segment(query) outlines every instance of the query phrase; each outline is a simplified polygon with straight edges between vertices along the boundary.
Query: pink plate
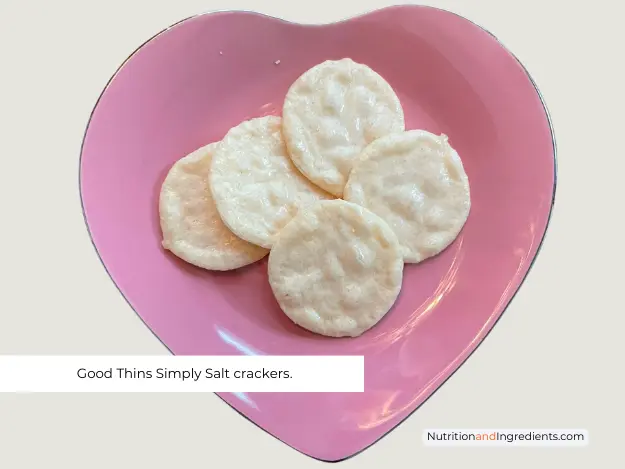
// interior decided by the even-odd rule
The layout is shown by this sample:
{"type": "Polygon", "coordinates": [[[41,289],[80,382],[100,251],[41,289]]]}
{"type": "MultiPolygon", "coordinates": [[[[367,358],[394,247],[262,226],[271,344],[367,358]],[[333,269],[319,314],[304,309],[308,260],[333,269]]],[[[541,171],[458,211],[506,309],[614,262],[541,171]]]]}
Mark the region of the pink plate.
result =
{"type": "Polygon", "coordinates": [[[81,195],[86,222],[97,251],[110,276],[131,306],[172,353],[182,355],[218,355],[251,354],[290,355],[356,354],[365,356],[365,393],[344,394],[223,394],[222,399],[263,429],[304,454],[329,462],[344,459],[371,445],[413,412],[461,365],[492,328],[520,286],[536,256],[548,224],[555,193],[555,148],[550,122],[539,93],[522,65],[490,34],[457,14],[422,6],[395,6],[327,26],[298,25],[251,12],[219,12],[192,17],[158,34],[142,46],[119,69],[102,94],[91,117],[83,144],[80,166],[81,195]],[[215,274],[188,265],[163,251],[156,202],[163,178],[174,161],[208,142],[219,140],[230,127],[247,118],[279,112],[288,87],[299,74],[321,61],[348,57],[371,66],[389,81],[403,101],[408,127],[446,133],[462,157],[472,186],[472,210],[461,236],[444,253],[422,264],[406,266],[403,289],[396,307],[375,327],[357,339],[330,339],[311,334],[294,326],[278,308],[267,281],[266,261],[233,273],[215,274]]]}

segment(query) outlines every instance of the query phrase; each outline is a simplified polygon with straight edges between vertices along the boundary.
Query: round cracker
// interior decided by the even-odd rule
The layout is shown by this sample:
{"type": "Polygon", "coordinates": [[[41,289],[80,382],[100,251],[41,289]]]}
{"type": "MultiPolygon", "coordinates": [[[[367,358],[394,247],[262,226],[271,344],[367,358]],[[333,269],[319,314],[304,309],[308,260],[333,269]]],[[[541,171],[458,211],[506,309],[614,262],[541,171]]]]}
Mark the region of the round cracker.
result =
{"type": "Polygon", "coordinates": [[[331,198],[331,196],[313,184],[302,175],[293,164],[288,155],[281,132],[281,117],[267,116],[245,121],[230,130],[215,151],[210,173],[210,185],[217,208],[223,221],[235,234],[251,243],[270,249],[281,230],[292,218],[300,208],[318,200],[331,198]]]}
{"type": "Polygon", "coordinates": [[[212,143],[198,149],[174,163],[170,169],[162,185],[159,200],[160,223],[163,236],[162,246],[190,264],[206,269],[222,271],[236,269],[260,260],[268,254],[267,250],[247,242],[234,235],[223,223],[215,206],[208,184],[208,173],[213,152],[217,144],[212,143]]]}
{"type": "Polygon", "coordinates": [[[336,61],[326,61],[312,68],[299,77],[288,90],[283,107],[283,131],[290,155],[296,166],[313,182],[335,196],[341,197],[354,161],[366,145],[383,136],[405,130],[404,113],[399,99],[390,85],[377,73],[367,66],[347,58],[336,61]]]}
{"type": "Polygon", "coordinates": [[[293,322],[314,333],[332,337],[357,337],[378,323],[393,306],[401,290],[404,263],[398,239],[392,229],[379,217],[363,207],[338,199],[330,201],[322,201],[301,211],[284,229],[269,255],[268,267],[269,281],[275,297],[282,310],[293,322]]]}
{"type": "Polygon", "coordinates": [[[350,175],[344,194],[345,199],[364,206],[384,219],[393,229],[399,238],[406,263],[417,263],[436,255],[446,248],[457,238],[469,215],[471,204],[469,181],[458,153],[450,146],[445,135],[438,136],[422,130],[411,130],[400,134],[386,136],[372,143],[365,149],[350,175]]]}

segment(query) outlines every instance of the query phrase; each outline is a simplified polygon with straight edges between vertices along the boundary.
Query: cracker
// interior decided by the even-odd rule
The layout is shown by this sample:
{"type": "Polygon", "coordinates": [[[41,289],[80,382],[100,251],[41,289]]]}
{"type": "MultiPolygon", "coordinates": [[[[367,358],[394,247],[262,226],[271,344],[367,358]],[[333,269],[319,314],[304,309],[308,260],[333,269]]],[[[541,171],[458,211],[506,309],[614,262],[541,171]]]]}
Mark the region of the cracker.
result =
{"type": "Polygon", "coordinates": [[[299,212],[283,230],[270,253],[268,263],[269,281],[276,300],[286,315],[295,323],[312,332],[331,337],[357,337],[378,323],[392,307],[400,293],[404,264],[398,239],[390,227],[379,217],[363,207],[339,199],[330,201],[321,201],[299,212]]]}
{"type": "Polygon", "coordinates": [[[232,232],[251,243],[270,249],[281,230],[292,218],[300,208],[318,200],[333,198],[304,177],[293,164],[288,155],[281,132],[281,117],[267,116],[246,121],[230,129],[216,150],[210,170],[210,185],[216,205],[222,219],[232,232]]]}
{"type": "Polygon", "coordinates": [[[417,263],[436,255],[449,246],[459,235],[469,215],[471,204],[469,181],[458,153],[450,146],[445,135],[438,136],[422,130],[411,130],[400,134],[386,136],[372,143],[365,149],[350,175],[344,194],[346,200],[364,206],[384,219],[392,228],[398,236],[406,262],[417,263]]]}
{"type": "Polygon", "coordinates": [[[178,257],[191,264],[205,269],[222,271],[236,269],[260,260],[268,254],[267,250],[249,243],[235,236],[223,223],[218,213],[208,186],[208,172],[213,152],[217,144],[213,143],[198,149],[174,163],[170,169],[162,185],[159,200],[160,223],[163,236],[162,245],[178,257]]]}
{"type": "Polygon", "coordinates": [[[377,73],[367,66],[347,58],[336,61],[326,61],[312,68],[299,77],[288,90],[283,107],[283,132],[291,158],[300,171],[316,184],[335,196],[340,198],[355,159],[367,144],[382,136],[403,131],[405,127],[403,110],[399,99],[390,85],[377,73]]]}

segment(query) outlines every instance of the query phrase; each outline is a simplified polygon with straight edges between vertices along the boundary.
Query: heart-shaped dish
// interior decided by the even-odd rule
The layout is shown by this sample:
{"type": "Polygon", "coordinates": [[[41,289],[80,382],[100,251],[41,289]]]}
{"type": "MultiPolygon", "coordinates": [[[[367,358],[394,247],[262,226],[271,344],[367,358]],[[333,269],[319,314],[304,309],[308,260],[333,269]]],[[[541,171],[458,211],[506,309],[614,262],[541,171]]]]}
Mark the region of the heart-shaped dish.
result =
{"type": "Polygon", "coordinates": [[[170,351],[179,355],[267,354],[272,355],[365,355],[365,393],[348,394],[222,394],[222,399],[263,429],[303,453],[328,462],[344,459],[371,445],[413,412],[461,365],[492,328],[526,277],[542,242],[555,196],[555,144],[548,114],[537,89],[522,64],[489,33],[456,14],[424,6],[395,6],[329,25],[301,25],[250,12],[214,12],[187,19],[156,35],[131,55],[106,86],[92,114],[83,143],[80,165],[80,190],[87,227],[104,266],[129,304],[170,351]],[[448,249],[433,259],[405,268],[403,289],[395,308],[375,327],[356,339],[333,339],[314,335],[297,327],[280,311],[267,282],[266,260],[230,273],[214,273],[187,265],[162,249],[157,207],[160,187],[169,168],[178,159],[205,144],[220,140],[229,128],[248,118],[279,113],[288,87],[303,71],[325,60],[345,57],[370,66],[384,77],[400,95],[408,127],[446,134],[461,156],[472,186],[472,211],[462,233],[448,249]]]}

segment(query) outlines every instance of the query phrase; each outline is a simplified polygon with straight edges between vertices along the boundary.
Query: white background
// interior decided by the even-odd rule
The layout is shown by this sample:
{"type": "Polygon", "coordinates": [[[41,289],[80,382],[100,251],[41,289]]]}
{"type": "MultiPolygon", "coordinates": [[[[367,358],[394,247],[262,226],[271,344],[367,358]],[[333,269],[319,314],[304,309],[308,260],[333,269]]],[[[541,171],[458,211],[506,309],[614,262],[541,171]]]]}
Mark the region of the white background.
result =
{"type": "MultiPolygon", "coordinates": [[[[623,143],[623,3],[615,0],[580,2],[557,0],[437,0],[424,3],[451,9],[486,27],[514,52],[529,69],[543,93],[553,117],[559,149],[559,182],[554,215],[542,252],[526,282],[497,327],[465,365],[416,414],[371,449],[342,464],[342,468],[553,467],[582,468],[625,467],[616,425],[622,412],[623,329],[623,143]],[[424,447],[420,439],[424,428],[542,428],[588,428],[592,444],[585,448],[528,449],[488,448],[449,449],[424,447]]],[[[83,223],[77,187],[80,142],[92,107],[111,74],[137,46],[158,31],[183,18],[204,10],[230,8],[251,9],[301,22],[330,22],[389,4],[385,1],[203,0],[166,1],[0,0],[0,315],[0,354],[166,354],[165,350],[124,302],[96,258],[83,223]]],[[[60,395],[0,395],[0,468],[235,468],[270,464],[274,469],[320,467],[320,463],[295,452],[240,417],[214,395],[116,394],[60,395]]]]}

